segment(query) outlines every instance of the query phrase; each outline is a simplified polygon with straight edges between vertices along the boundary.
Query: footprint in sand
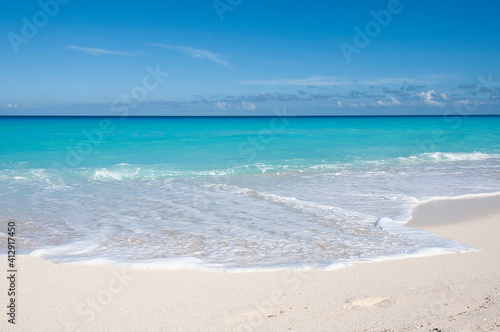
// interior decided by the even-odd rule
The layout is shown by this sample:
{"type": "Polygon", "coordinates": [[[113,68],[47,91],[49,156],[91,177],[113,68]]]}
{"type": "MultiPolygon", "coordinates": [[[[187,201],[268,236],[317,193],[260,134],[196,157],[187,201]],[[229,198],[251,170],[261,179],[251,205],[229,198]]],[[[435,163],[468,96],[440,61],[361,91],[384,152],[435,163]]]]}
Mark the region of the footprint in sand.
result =
{"type": "Polygon", "coordinates": [[[389,298],[389,297],[375,297],[373,298],[367,298],[359,300],[353,301],[349,301],[344,304],[344,309],[360,308],[364,308],[376,306],[385,306],[389,304],[388,302],[389,298]]]}

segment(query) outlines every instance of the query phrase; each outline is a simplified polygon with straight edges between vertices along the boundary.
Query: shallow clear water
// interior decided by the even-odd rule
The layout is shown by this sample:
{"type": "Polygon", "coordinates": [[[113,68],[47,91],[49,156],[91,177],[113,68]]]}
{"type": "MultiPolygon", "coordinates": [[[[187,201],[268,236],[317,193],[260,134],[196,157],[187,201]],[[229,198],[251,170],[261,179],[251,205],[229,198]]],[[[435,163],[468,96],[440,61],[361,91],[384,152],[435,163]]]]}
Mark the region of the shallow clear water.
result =
{"type": "Polygon", "coordinates": [[[401,224],[408,220],[413,207],[420,201],[432,198],[500,192],[500,117],[445,118],[441,117],[375,118],[0,118],[0,227],[6,229],[7,221],[16,221],[20,251],[58,262],[91,262],[168,268],[267,269],[286,267],[332,268],[355,261],[366,261],[405,256],[471,250],[465,245],[408,228],[401,224]]]}

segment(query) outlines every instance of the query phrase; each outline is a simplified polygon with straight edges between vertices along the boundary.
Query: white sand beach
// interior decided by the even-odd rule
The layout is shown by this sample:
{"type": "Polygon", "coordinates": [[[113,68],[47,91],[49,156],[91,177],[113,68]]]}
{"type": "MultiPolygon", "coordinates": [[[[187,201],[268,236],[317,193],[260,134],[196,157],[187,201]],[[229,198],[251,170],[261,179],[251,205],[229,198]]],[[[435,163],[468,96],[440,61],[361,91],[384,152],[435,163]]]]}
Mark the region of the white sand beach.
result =
{"type": "MultiPolygon", "coordinates": [[[[477,247],[481,251],[360,264],[334,271],[225,273],[184,270],[173,271],[123,268],[106,266],[59,265],[34,257],[18,257],[18,291],[16,325],[8,324],[5,313],[0,324],[0,331],[347,331],[500,331],[500,195],[481,197],[437,200],[421,204],[415,209],[409,225],[477,247]]],[[[2,307],[7,310],[7,278],[1,278],[2,307]]]]}

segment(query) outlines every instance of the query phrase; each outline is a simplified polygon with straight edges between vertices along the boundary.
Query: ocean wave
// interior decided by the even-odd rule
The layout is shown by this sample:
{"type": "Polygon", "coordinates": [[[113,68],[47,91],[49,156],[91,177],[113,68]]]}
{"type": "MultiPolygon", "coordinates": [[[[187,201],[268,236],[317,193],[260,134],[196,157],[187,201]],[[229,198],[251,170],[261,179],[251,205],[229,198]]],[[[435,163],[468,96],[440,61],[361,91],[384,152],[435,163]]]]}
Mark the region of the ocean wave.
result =
{"type": "Polygon", "coordinates": [[[331,216],[353,221],[355,220],[365,222],[370,222],[375,221],[375,217],[367,214],[346,210],[339,207],[323,205],[310,201],[300,200],[294,197],[290,197],[267,193],[247,188],[241,188],[235,185],[215,184],[209,184],[206,186],[220,190],[231,191],[237,194],[244,195],[287,206],[288,207],[322,216],[331,216]]]}
{"type": "Polygon", "coordinates": [[[478,161],[492,159],[496,159],[500,158],[500,154],[491,154],[479,152],[465,153],[454,153],[436,152],[431,153],[424,153],[408,157],[402,157],[398,158],[399,161],[404,162],[408,161],[411,162],[443,162],[466,161],[478,161]]]}
{"type": "Polygon", "coordinates": [[[285,161],[278,164],[259,162],[244,164],[232,164],[225,167],[206,169],[183,169],[182,166],[164,165],[160,164],[156,165],[120,163],[112,166],[94,168],[90,167],[80,168],[15,169],[8,169],[0,170],[0,180],[16,180],[20,181],[33,180],[39,180],[50,182],[62,178],[64,174],[73,177],[81,177],[97,181],[113,181],[191,177],[221,177],[247,175],[272,174],[278,175],[282,174],[312,172],[310,173],[325,172],[333,172],[337,174],[361,171],[372,174],[382,173],[393,167],[413,165],[435,165],[441,163],[484,161],[500,159],[500,154],[477,152],[434,152],[394,158],[365,160],[357,160],[350,162],[333,162],[301,164],[293,160],[285,161]]]}
{"type": "Polygon", "coordinates": [[[120,164],[119,166],[122,166],[120,170],[109,170],[105,168],[97,169],[94,173],[92,177],[93,180],[106,179],[120,180],[133,179],[137,178],[138,173],[142,169],[139,167],[134,167],[130,168],[129,165],[120,164]]]}

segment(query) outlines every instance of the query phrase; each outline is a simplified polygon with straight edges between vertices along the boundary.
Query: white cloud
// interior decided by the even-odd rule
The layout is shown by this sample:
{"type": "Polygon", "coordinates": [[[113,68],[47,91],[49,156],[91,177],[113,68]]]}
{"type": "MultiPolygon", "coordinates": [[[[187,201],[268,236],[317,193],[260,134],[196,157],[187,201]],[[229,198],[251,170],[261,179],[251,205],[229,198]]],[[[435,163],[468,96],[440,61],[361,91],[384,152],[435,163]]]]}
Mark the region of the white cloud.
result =
{"type": "Polygon", "coordinates": [[[254,110],[256,109],[256,105],[252,103],[244,101],[242,101],[242,107],[246,110],[254,110]]]}
{"type": "Polygon", "coordinates": [[[215,108],[218,110],[226,110],[228,106],[226,103],[227,102],[215,102],[215,108]]]}
{"type": "Polygon", "coordinates": [[[5,107],[10,108],[18,108],[18,104],[11,104],[9,103],[5,105],[7,106],[5,107]]]}
{"type": "Polygon", "coordinates": [[[223,60],[221,56],[212,52],[204,50],[191,48],[190,47],[170,45],[166,44],[148,44],[148,45],[160,47],[173,50],[182,52],[196,58],[206,58],[223,66],[232,69],[230,65],[227,61],[223,60]]]}
{"type": "Polygon", "coordinates": [[[337,101],[337,106],[342,107],[343,107],[342,102],[341,101],[337,101]]]}
{"type": "Polygon", "coordinates": [[[348,107],[352,108],[356,108],[360,107],[356,104],[352,103],[348,105],[350,106],[348,107]]]}
{"type": "Polygon", "coordinates": [[[347,85],[373,85],[392,84],[415,83],[421,83],[421,82],[413,79],[405,78],[382,78],[374,80],[356,81],[351,81],[329,76],[312,76],[307,78],[276,79],[268,80],[250,80],[239,82],[243,84],[254,85],[273,85],[308,86],[324,86],[347,85]]]}
{"type": "MultiPolygon", "coordinates": [[[[473,101],[467,99],[463,99],[458,101],[457,102],[456,100],[455,105],[468,105],[472,106],[476,105],[477,106],[473,101]]],[[[493,105],[493,102],[482,101],[480,100],[475,102],[479,104],[480,105],[493,105]]]]}
{"type": "Polygon", "coordinates": [[[114,55],[126,56],[130,56],[134,55],[134,54],[127,52],[115,51],[103,49],[93,48],[80,47],[78,46],[71,45],[65,48],[71,50],[76,50],[84,52],[90,54],[94,56],[97,56],[105,54],[114,55]]]}
{"type": "Polygon", "coordinates": [[[377,102],[373,105],[380,106],[393,106],[401,104],[399,103],[401,102],[392,96],[388,95],[387,97],[388,101],[386,102],[385,102],[381,100],[377,100],[377,102]]]}
{"type": "Polygon", "coordinates": [[[434,96],[436,96],[436,92],[434,90],[430,90],[426,92],[423,92],[423,91],[417,94],[417,96],[422,97],[420,98],[424,99],[424,103],[429,105],[436,106],[444,106],[444,103],[434,100],[434,96]]]}
{"type": "Polygon", "coordinates": [[[447,93],[441,93],[440,95],[443,100],[449,100],[449,97],[445,94],[447,93]]]}

